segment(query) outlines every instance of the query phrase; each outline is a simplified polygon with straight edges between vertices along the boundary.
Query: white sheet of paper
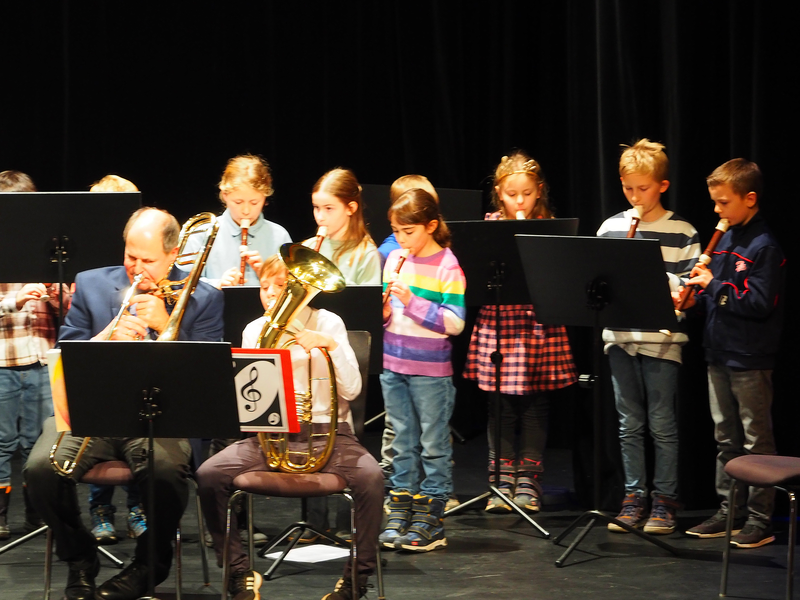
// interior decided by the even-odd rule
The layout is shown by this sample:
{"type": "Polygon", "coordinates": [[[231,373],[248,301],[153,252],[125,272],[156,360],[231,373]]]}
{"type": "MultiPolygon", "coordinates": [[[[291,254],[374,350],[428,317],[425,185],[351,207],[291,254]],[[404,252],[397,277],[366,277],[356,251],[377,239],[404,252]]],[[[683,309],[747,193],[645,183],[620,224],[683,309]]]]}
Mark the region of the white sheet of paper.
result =
{"type": "MultiPolygon", "coordinates": [[[[292,562],[313,563],[328,561],[349,556],[351,550],[342,547],[322,544],[314,544],[300,548],[293,548],[284,559],[292,562]]],[[[266,557],[274,560],[280,556],[281,552],[274,552],[267,555],[266,557]]]]}

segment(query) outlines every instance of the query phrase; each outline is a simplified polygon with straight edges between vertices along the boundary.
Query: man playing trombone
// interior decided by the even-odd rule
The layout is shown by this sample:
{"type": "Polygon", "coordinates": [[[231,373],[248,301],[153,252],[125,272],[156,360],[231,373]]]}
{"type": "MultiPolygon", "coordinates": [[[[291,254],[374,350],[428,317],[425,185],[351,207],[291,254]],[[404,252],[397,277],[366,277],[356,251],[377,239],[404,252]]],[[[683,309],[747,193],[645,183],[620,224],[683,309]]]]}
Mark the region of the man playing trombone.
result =
{"type": "MultiPolygon", "coordinates": [[[[157,524],[154,564],[156,585],[168,577],[172,556],[172,539],[187,503],[191,453],[188,440],[157,438],[155,442],[155,483],[159,502],[152,508],[147,503],[146,438],[93,438],[69,478],[58,474],[51,465],[50,450],[57,437],[54,419],[50,417],[25,466],[25,476],[33,504],[53,532],[58,557],[70,565],[65,595],[66,600],[132,600],[146,594],[148,583],[148,539],[151,529],[137,539],[134,559],[128,567],[95,589],[95,579],[99,570],[95,539],[81,520],[75,482],[97,463],[110,460],[125,460],[131,468],[135,485],[139,485],[146,515],[152,510],[157,524]]],[[[161,296],[152,294],[162,279],[181,280],[181,271],[170,268],[178,254],[180,226],[170,214],[154,208],[141,208],[130,217],[123,234],[125,242],[124,265],[91,270],[77,275],[72,307],[60,332],[59,340],[132,340],[155,339],[174,315],[161,296]],[[124,307],[120,310],[120,301],[127,290],[131,292],[124,307]]],[[[221,291],[199,281],[183,312],[177,340],[219,341],[223,334],[223,299],[221,291]]],[[[67,433],[56,454],[57,461],[73,460],[83,439],[67,433]]]]}

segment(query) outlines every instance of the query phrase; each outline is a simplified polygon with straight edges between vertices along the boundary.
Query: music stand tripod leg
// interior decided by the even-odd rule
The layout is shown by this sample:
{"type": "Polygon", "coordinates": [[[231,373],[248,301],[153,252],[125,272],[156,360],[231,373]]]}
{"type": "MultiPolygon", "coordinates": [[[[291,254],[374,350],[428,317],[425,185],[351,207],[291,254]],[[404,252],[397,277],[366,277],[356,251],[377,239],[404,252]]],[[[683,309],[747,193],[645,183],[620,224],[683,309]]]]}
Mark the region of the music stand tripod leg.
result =
{"type": "Polygon", "coordinates": [[[155,544],[156,538],[154,534],[156,525],[154,516],[155,510],[155,483],[154,476],[155,472],[154,443],[155,433],[154,420],[161,412],[156,402],[156,397],[161,391],[155,387],[150,390],[143,390],[143,400],[144,406],[140,416],[148,422],[147,470],[148,474],[148,496],[150,512],[147,516],[148,538],[148,594],[147,598],[155,600],[155,544]]]}
{"type": "Polygon", "coordinates": [[[500,481],[500,447],[502,432],[500,403],[501,399],[501,387],[502,373],[501,369],[503,358],[500,342],[501,338],[500,319],[501,294],[504,264],[493,262],[494,274],[486,286],[495,291],[495,335],[496,347],[491,356],[491,360],[495,367],[495,390],[491,394],[493,399],[494,423],[494,485],[490,484],[488,491],[444,513],[444,517],[454,514],[483,499],[493,495],[497,497],[539,531],[545,539],[549,539],[551,535],[520,507],[515,504],[511,498],[504,494],[496,487],[500,481]]]}
{"type": "Polygon", "coordinates": [[[32,532],[25,535],[1,547],[0,548],[0,555],[10,550],[19,545],[23,544],[31,539],[47,532],[48,527],[45,525],[32,532]]]}
{"type": "Polygon", "coordinates": [[[555,562],[556,567],[562,567],[567,558],[599,520],[607,524],[614,523],[628,532],[675,555],[679,554],[677,550],[663,541],[600,511],[600,488],[601,470],[600,466],[602,426],[602,409],[601,376],[603,349],[602,342],[602,329],[599,322],[599,312],[607,302],[603,295],[606,288],[601,282],[594,282],[587,292],[589,304],[595,311],[595,317],[593,349],[593,375],[585,379],[586,386],[591,388],[593,393],[593,445],[594,455],[593,478],[594,489],[593,498],[595,509],[583,513],[573,521],[567,529],[554,539],[554,544],[559,544],[584,518],[589,517],[589,522],[561,556],[555,562]]]}
{"type": "Polygon", "coordinates": [[[493,492],[487,491],[478,496],[474,497],[467,501],[463,502],[449,510],[444,513],[443,516],[446,517],[450,515],[455,514],[467,508],[473,504],[477,503],[491,496],[493,492]]]}

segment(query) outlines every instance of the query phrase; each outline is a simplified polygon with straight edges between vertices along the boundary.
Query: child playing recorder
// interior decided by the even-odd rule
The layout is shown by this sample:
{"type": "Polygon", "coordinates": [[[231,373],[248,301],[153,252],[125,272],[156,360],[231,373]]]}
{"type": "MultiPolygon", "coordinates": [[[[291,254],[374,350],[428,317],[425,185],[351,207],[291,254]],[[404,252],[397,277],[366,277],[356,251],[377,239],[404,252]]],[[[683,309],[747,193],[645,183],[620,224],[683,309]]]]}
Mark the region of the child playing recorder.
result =
{"type": "MultiPolygon", "coordinates": [[[[566,330],[562,325],[543,325],[538,322],[532,304],[522,305],[500,305],[499,310],[500,348],[503,355],[501,367],[500,406],[501,434],[499,443],[495,441],[494,408],[490,409],[488,426],[490,482],[494,483],[494,461],[499,453],[500,467],[500,481],[497,487],[518,506],[531,514],[541,509],[541,478],[544,472],[543,457],[548,431],[549,399],[544,392],[567,387],[578,379],[566,330]]],[[[501,160],[495,170],[493,196],[495,212],[486,215],[485,220],[551,218],[547,185],[538,162],[523,152],[517,151],[501,160]]],[[[464,374],[464,378],[477,380],[480,390],[494,392],[496,371],[490,356],[497,350],[496,306],[492,305],[481,306],[471,338],[464,374]]],[[[484,510],[491,513],[509,513],[512,509],[500,497],[491,496],[484,510]]]]}
{"type": "MultiPolygon", "coordinates": [[[[625,480],[625,497],[617,520],[652,534],[669,534],[675,530],[675,517],[678,506],[678,435],[675,411],[678,372],[681,361],[681,346],[689,340],[682,331],[670,332],[606,329],[602,334],[608,356],[619,421],[619,433],[625,480]],[[648,516],[648,496],[645,454],[645,424],[649,429],[655,451],[655,467],[653,475],[652,506],[648,516]]],[[[679,278],[687,275],[700,254],[699,238],[695,229],[685,220],[662,206],[661,195],[668,190],[668,159],[661,144],[642,139],[623,150],[618,167],[624,195],[640,216],[635,237],[659,240],[671,289],[676,291],[681,282],[679,278]]],[[[632,217],[630,209],[607,219],[596,233],[599,237],[627,237],[632,217]]],[[[607,524],[610,531],[625,533],[625,529],[613,522],[607,524]]]]}
{"type": "Polygon", "coordinates": [[[457,260],[448,247],[450,235],[440,213],[438,204],[427,191],[415,187],[405,192],[389,208],[389,219],[401,248],[390,253],[384,269],[385,293],[390,294],[383,308],[384,328],[384,370],[380,378],[387,414],[395,430],[393,472],[390,478],[392,489],[389,495],[389,520],[379,540],[384,547],[424,552],[447,546],[443,523],[445,505],[453,490],[449,423],[455,400],[450,337],[463,331],[465,312],[464,296],[466,281],[457,260]]]}
{"type": "Polygon", "coordinates": [[[718,451],[716,466],[716,489],[722,503],[719,511],[706,521],[685,532],[700,539],[725,536],[727,512],[734,509],[734,534],[730,544],[740,548],[756,548],[774,541],[771,522],[774,500],[774,488],[738,487],[735,507],[729,507],[727,499],[732,481],[723,470],[730,459],[747,454],[776,454],[772,430],[771,407],[773,394],[772,375],[778,352],[783,319],[785,262],[782,251],[760,212],[763,185],[760,168],[754,163],[738,157],[725,163],[708,175],[706,182],[717,214],[728,221],[730,227],[718,243],[708,268],[695,266],[688,283],[702,288],[694,297],[698,309],[705,314],[704,345],[708,371],[709,399],[718,451]]]}

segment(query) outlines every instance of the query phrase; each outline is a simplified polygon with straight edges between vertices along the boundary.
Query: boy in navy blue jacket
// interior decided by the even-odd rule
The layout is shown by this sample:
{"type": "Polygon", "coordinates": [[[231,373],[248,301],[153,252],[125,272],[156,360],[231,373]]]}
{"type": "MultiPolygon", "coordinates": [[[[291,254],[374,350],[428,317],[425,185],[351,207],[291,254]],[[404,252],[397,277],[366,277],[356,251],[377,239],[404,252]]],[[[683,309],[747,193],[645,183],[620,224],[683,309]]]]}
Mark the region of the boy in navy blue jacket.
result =
{"type": "MultiPolygon", "coordinates": [[[[747,454],[776,454],[771,418],[772,374],[778,351],[783,314],[784,270],[785,259],[777,241],[759,212],[762,189],[761,171],[755,163],[737,157],[718,167],[707,179],[710,196],[720,217],[729,221],[730,227],[718,244],[708,268],[697,266],[692,270],[689,282],[703,289],[696,294],[696,304],[705,313],[704,348],[708,366],[709,398],[718,449],[716,468],[716,490],[722,501],[720,510],[708,520],[688,530],[687,534],[702,538],[725,536],[726,516],[730,508],[727,501],[731,480],[723,470],[729,460],[747,454]]],[[[731,544],[741,548],[756,548],[774,541],[771,522],[774,500],[774,488],[748,488],[740,487],[736,495],[734,510],[735,526],[731,544]]]]}

